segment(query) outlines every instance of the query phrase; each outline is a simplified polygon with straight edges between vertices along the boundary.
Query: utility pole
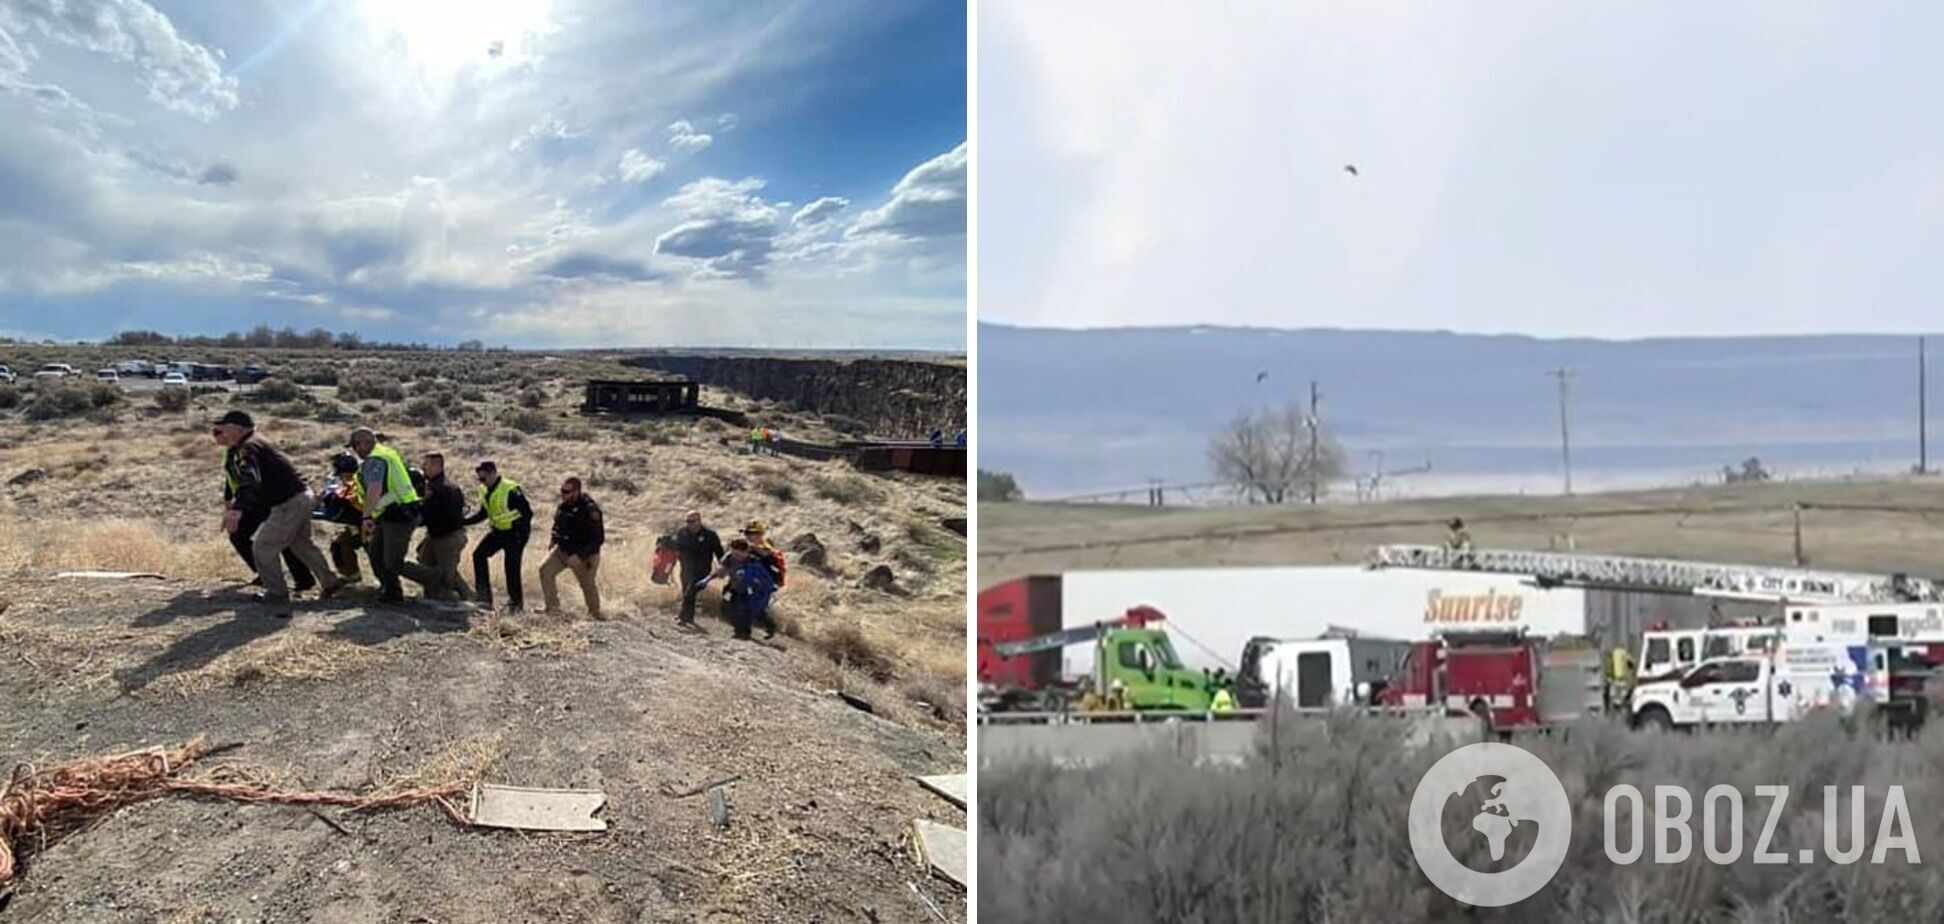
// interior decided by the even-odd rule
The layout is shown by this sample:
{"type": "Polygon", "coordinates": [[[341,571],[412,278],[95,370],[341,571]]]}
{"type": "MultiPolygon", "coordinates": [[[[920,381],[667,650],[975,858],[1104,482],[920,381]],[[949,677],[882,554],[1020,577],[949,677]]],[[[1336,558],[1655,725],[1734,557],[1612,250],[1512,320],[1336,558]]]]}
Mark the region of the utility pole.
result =
{"type": "Polygon", "coordinates": [[[1319,423],[1318,412],[1320,397],[1318,383],[1311,379],[1308,422],[1309,440],[1307,459],[1309,478],[1308,492],[1310,505],[1315,505],[1318,501],[1318,482],[1320,461],[1319,446],[1319,423]]]}
{"type": "Polygon", "coordinates": [[[1568,415],[1568,381],[1575,373],[1570,367],[1561,367],[1547,372],[1558,379],[1559,389],[1560,419],[1562,446],[1562,456],[1564,472],[1564,490],[1567,497],[1573,494],[1568,415]]]}
{"type": "Polygon", "coordinates": [[[1927,437],[1927,383],[1926,338],[1919,336],[1918,388],[1920,461],[1917,474],[1928,474],[1927,453],[1928,444],[1927,437]]]}

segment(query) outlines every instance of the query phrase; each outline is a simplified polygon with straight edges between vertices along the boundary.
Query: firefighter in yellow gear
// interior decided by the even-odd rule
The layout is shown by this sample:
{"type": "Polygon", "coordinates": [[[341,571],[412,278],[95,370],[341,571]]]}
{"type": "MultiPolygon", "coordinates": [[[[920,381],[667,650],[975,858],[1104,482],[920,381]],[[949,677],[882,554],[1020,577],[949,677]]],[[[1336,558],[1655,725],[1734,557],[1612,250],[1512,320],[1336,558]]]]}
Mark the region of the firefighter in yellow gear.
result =
{"type": "Polygon", "coordinates": [[[1635,677],[1635,664],[1631,654],[1624,646],[1615,646],[1610,650],[1607,660],[1607,709],[1612,710],[1622,707],[1628,700],[1635,677]]]}

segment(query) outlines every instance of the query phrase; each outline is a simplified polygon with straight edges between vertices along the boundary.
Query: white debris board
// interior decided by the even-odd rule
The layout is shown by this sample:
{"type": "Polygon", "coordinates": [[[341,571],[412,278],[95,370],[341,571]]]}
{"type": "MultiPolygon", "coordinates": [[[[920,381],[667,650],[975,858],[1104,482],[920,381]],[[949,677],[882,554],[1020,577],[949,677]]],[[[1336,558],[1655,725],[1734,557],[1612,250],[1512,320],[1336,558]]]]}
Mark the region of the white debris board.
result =
{"type": "Polygon", "coordinates": [[[489,827],[545,831],[606,831],[608,826],[604,820],[592,817],[606,802],[606,795],[599,791],[538,789],[481,784],[474,787],[470,816],[474,824],[489,827]]]}
{"type": "Polygon", "coordinates": [[[966,832],[919,818],[914,823],[922,858],[933,871],[964,888],[967,874],[967,853],[966,832]]]}
{"type": "Polygon", "coordinates": [[[966,802],[967,777],[963,774],[921,777],[916,778],[920,785],[951,802],[960,809],[965,809],[966,802]]]}

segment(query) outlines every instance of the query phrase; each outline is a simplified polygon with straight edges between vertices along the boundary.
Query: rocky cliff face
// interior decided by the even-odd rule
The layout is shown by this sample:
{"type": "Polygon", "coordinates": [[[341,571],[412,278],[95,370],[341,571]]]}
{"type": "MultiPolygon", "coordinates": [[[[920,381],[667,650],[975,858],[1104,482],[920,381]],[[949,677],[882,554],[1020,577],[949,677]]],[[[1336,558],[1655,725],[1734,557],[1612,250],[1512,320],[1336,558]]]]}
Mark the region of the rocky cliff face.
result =
{"type": "Polygon", "coordinates": [[[904,359],[843,359],[682,355],[650,355],[623,360],[628,365],[686,376],[709,386],[735,391],[753,398],[786,402],[808,412],[852,418],[862,423],[874,435],[889,437],[920,437],[936,427],[950,435],[967,426],[967,370],[962,363],[904,359]]]}

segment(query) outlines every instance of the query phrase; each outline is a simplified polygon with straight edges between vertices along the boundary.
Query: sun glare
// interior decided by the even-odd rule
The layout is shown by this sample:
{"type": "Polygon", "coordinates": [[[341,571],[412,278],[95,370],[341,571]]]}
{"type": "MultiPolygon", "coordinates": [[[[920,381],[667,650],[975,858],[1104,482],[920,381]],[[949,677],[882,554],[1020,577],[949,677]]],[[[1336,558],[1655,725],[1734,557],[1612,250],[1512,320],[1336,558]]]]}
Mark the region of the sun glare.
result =
{"type": "Polygon", "coordinates": [[[384,33],[400,39],[409,61],[436,82],[444,83],[471,69],[479,70],[519,63],[534,57],[539,40],[551,30],[551,0],[364,0],[363,7],[369,20],[384,33]]]}

